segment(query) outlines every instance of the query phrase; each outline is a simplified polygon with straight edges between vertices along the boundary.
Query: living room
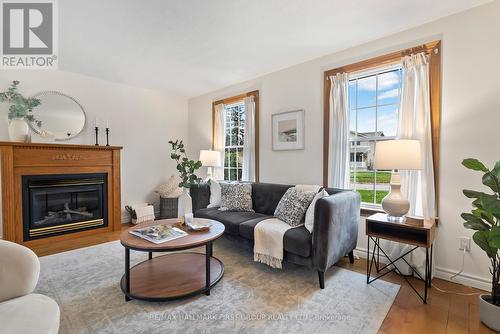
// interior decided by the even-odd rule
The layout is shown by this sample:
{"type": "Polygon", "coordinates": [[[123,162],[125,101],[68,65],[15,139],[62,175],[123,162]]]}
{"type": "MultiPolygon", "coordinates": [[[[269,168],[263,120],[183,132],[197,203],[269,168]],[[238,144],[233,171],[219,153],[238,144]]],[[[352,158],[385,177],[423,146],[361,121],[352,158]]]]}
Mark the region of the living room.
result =
{"type": "Polygon", "coordinates": [[[231,332],[406,333],[491,332],[500,331],[500,273],[497,226],[500,222],[498,184],[500,165],[494,147],[498,114],[499,67],[500,1],[353,1],[156,1],[145,3],[126,1],[43,1],[32,9],[27,1],[2,1],[2,61],[0,69],[0,147],[2,197],[0,255],[0,333],[96,333],[231,332]],[[151,242],[141,232],[159,235],[156,226],[167,226],[172,240],[151,242]]]}

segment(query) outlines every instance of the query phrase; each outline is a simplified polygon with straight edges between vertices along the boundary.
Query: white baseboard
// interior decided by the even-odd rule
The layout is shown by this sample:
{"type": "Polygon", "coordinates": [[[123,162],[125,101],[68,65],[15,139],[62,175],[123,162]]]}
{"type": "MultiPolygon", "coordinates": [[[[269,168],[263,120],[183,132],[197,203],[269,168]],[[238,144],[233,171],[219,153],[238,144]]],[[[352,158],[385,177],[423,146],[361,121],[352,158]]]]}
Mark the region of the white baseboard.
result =
{"type": "MultiPolygon", "coordinates": [[[[485,278],[465,273],[462,273],[453,279],[450,278],[457,273],[457,271],[444,268],[436,266],[434,266],[434,273],[433,277],[442,279],[448,281],[483,290],[490,291],[491,287],[491,282],[489,278],[485,278]]],[[[358,256],[365,259],[367,258],[367,250],[363,248],[356,248],[355,251],[358,256]]],[[[388,263],[387,258],[380,253],[380,261],[383,263],[388,263]]]]}

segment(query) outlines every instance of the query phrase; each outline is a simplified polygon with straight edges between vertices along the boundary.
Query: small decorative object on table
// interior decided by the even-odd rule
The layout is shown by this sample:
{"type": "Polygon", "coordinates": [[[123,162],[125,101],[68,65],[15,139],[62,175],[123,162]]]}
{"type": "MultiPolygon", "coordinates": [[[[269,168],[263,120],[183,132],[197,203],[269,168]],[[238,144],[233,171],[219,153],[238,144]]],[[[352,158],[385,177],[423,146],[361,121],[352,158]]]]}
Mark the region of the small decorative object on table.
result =
{"type": "Polygon", "coordinates": [[[382,207],[387,214],[389,220],[403,222],[405,218],[404,216],[408,213],[410,206],[409,202],[401,191],[401,181],[399,170],[415,170],[422,169],[420,142],[416,140],[389,140],[387,141],[381,141],[376,143],[375,154],[375,169],[382,170],[393,170],[390,182],[390,192],[386,195],[382,201],[382,207]]]}
{"type": "Polygon", "coordinates": [[[107,126],[105,130],[106,134],[106,146],[110,146],[109,141],[109,129],[107,126]]]}
{"type": "Polygon", "coordinates": [[[192,200],[189,191],[191,185],[203,181],[195,173],[202,165],[201,161],[196,161],[188,159],[182,139],[174,141],[169,141],[172,147],[171,158],[176,161],[178,170],[180,174],[181,181],[179,185],[183,190],[182,194],[179,196],[178,207],[178,221],[184,224],[185,215],[191,213],[192,213],[192,200]]]}
{"type": "Polygon", "coordinates": [[[463,190],[463,194],[468,198],[472,199],[473,210],[469,213],[462,213],[461,217],[466,221],[462,224],[467,228],[477,231],[473,235],[473,240],[486,254],[490,260],[491,264],[490,272],[492,275],[491,295],[481,295],[479,299],[480,304],[479,308],[481,321],[487,326],[500,333],[500,256],[498,251],[500,248],[500,162],[498,160],[491,171],[482,163],[476,159],[465,159],[462,163],[466,168],[483,173],[482,178],[482,184],[490,188],[493,193],[486,193],[478,191],[468,190],[463,190]]]}
{"type": "Polygon", "coordinates": [[[26,98],[17,91],[19,83],[19,81],[13,81],[8,90],[4,92],[0,92],[0,102],[6,102],[10,104],[8,116],[9,122],[8,131],[10,140],[13,141],[26,142],[29,137],[29,129],[28,122],[38,124],[36,125],[41,126],[41,121],[37,120],[32,113],[34,108],[40,105],[41,101],[36,98],[26,98]]]}

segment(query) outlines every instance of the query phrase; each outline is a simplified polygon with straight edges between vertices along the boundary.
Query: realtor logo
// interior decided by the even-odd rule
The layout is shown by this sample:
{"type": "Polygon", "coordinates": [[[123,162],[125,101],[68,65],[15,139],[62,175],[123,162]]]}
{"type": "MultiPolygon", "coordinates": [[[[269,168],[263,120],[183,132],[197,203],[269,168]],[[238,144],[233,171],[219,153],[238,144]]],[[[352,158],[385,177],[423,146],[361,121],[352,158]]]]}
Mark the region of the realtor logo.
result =
{"type": "Polygon", "coordinates": [[[3,0],[1,3],[1,16],[2,20],[1,29],[1,63],[0,67],[4,69],[53,69],[57,68],[57,13],[55,0],[35,1],[3,0]]]}

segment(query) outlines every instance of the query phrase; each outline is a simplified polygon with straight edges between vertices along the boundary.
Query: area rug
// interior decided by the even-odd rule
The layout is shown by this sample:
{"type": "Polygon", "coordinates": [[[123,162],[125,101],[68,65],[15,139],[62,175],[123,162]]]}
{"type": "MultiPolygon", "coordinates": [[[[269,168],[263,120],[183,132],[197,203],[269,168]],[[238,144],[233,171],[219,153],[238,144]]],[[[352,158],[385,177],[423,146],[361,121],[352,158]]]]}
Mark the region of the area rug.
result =
{"type": "MultiPolygon", "coordinates": [[[[214,255],[225,264],[225,275],[208,297],[204,295],[170,302],[158,303],[135,301],[125,302],[119,283],[124,269],[124,249],[117,241],[40,258],[41,272],[36,292],[55,298],[61,309],[61,322],[60,333],[281,333],[377,333],[399,290],[400,286],[379,280],[367,286],[365,276],[342,268],[332,267],[325,275],[326,289],[319,290],[317,272],[298,266],[286,264],[283,270],[272,269],[262,264],[253,262],[252,250],[241,246],[223,238],[214,243],[214,255]]],[[[131,252],[131,264],[147,259],[145,253],[131,252]]]]}

